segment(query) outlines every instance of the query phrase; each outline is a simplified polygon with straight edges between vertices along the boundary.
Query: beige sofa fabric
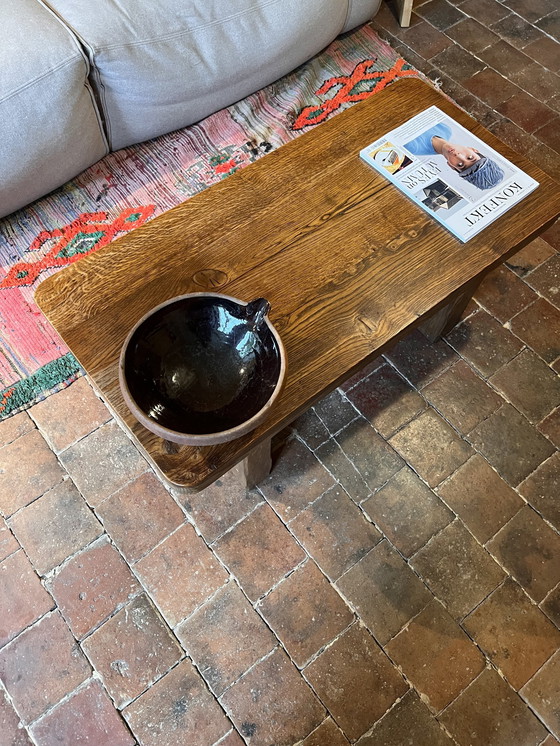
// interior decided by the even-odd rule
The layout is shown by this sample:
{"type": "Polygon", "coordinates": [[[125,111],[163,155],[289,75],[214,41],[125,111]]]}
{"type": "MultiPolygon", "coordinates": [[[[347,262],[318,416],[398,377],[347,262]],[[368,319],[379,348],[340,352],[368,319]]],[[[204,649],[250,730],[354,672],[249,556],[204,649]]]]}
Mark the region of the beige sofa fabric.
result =
{"type": "Polygon", "coordinates": [[[2,39],[0,45],[0,217],[52,190],[103,157],[109,150],[101,127],[98,112],[87,80],[89,65],[75,38],[53,13],[35,0],[0,0],[2,39]]]}
{"type": "Polygon", "coordinates": [[[344,29],[371,16],[379,4],[378,0],[284,0],[160,0],[154,3],[135,0],[49,0],[51,5],[80,38],[91,60],[93,71],[92,81],[102,108],[111,149],[117,149],[190,124],[240,99],[289,72],[319,51],[344,29]]]}

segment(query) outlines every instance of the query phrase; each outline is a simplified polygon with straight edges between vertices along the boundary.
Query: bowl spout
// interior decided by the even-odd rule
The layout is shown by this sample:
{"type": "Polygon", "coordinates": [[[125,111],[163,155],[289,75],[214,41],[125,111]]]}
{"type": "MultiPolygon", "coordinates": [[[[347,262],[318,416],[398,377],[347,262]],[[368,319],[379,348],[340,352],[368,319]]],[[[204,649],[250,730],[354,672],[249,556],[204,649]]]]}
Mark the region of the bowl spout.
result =
{"type": "Polygon", "coordinates": [[[269,302],[264,298],[258,298],[248,303],[245,309],[245,313],[247,321],[253,331],[260,328],[269,312],[271,307],[269,302]]]}

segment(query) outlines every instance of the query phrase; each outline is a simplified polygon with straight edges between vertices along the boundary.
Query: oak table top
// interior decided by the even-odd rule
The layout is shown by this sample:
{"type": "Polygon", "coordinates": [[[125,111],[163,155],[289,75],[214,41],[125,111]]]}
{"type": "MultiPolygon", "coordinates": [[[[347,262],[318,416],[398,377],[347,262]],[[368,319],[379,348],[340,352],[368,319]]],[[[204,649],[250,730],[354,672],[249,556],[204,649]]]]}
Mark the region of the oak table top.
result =
{"type": "Polygon", "coordinates": [[[388,344],[427,318],[544,230],[560,212],[559,185],[528,160],[514,152],[430,86],[417,79],[402,80],[340,114],[141,227],[45,280],[35,293],[38,304],[85,369],[98,390],[168,482],[195,490],[204,488],[381,352],[388,344]],[[156,437],[133,418],[123,400],[117,379],[120,349],[131,327],[151,308],[176,295],[207,290],[228,294],[246,301],[265,296],[271,303],[270,319],[281,335],[287,351],[287,381],[266,422],[251,433],[227,444],[202,447],[176,446],[156,437]],[[436,105],[535,178],[541,186],[471,240],[463,244],[358,157],[360,149],[430,105],[436,105]]]}

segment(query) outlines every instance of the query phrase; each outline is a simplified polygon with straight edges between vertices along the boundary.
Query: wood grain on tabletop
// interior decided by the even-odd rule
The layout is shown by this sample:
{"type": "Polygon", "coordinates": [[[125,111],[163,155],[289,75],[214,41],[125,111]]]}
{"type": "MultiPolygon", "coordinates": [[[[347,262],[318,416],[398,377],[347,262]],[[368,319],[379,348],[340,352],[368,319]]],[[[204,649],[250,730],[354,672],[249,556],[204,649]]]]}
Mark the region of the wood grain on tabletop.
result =
{"type": "Polygon", "coordinates": [[[47,279],[38,288],[35,299],[106,398],[169,481],[201,489],[223,474],[262,439],[271,436],[368,361],[385,345],[437,307],[472,278],[484,274],[535,237],[560,211],[560,196],[556,182],[498,140],[429,85],[413,78],[397,83],[298,138],[150,222],[47,279]],[[264,295],[272,304],[270,319],[282,336],[289,357],[286,387],[266,422],[254,432],[231,443],[203,448],[171,447],[137,423],[122,400],[118,383],[118,362],[121,346],[131,327],[152,307],[178,294],[204,291],[221,292],[248,301],[264,295]],[[360,149],[434,103],[540,182],[536,191],[464,245],[359,158],[360,149]]]}

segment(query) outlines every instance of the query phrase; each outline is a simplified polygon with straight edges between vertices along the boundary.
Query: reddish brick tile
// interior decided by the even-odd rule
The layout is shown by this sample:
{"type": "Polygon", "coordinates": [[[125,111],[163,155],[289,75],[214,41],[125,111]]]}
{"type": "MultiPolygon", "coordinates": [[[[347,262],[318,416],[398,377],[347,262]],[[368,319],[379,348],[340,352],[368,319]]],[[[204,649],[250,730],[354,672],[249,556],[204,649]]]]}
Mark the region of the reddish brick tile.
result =
{"type": "Polygon", "coordinates": [[[554,305],[560,306],[560,255],[555,252],[552,256],[527,276],[525,281],[554,305]]]}
{"type": "Polygon", "coordinates": [[[560,71],[559,50],[559,45],[557,41],[548,37],[544,36],[524,47],[524,53],[551,71],[556,72],[560,71]]]}
{"type": "Polygon", "coordinates": [[[317,457],[329,472],[334,476],[336,480],[346,491],[353,500],[358,504],[371,494],[371,490],[357,468],[352,462],[343,450],[335,438],[330,438],[327,442],[321,445],[315,452],[317,457]]]}
{"type": "Polygon", "coordinates": [[[33,746],[26,731],[20,725],[19,717],[12,706],[3,690],[0,687],[0,743],[6,746],[33,746]]]}
{"type": "Polygon", "coordinates": [[[68,448],[60,454],[59,458],[90,505],[95,507],[115,491],[147,469],[147,464],[129,439],[115,422],[109,422],[68,448]]]}
{"type": "Polygon", "coordinates": [[[344,596],[355,609],[361,619],[381,645],[387,643],[407,622],[427,605],[432,597],[424,585],[398,553],[384,540],[337,581],[337,586],[344,596]]]}
{"type": "Polygon", "coordinates": [[[556,255],[554,248],[548,243],[541,236],[530,243],[511,257],[506,263],[509,268],[521,277],[525,277],[530,272],[539,266],[548,259],[556,255]]]}
{"type": "Polygon", "coordinates": [[[244,746],[244,742],[237,732],[232,729],[225,737],[214,744],[213,746],[244,746]]]}
{"type": "Polygon", "coordinates": [[[350,746],[348,741],[331,718],[327,718],[321,725],[299,744],[299,746],[350,746]]]}
{"type": "Polygon", "coordinates": [[[100,505],[97,511],[105,527],[129,563],[136,561],[184,522],[184,514],[156,477],[151,473],[145,473],[118,491],[100,505]]]}
{"type": "Polygon", "coordinates": [[[36,430],[32,430],[0,449],[0,512],[5,516],[9,516],[44,493],[62,480],[64,473],[58,462],[56,457],[51,451],[40,433],[36,430]]]}
{"type": "Polygon", "coordinates": [[[484,668],[484,658],[459,626],[435,599],[402,631],[385,647],[392,660],[401,667],[404,673],[423,697],[423,701],[435,711],[439,711],[449,704],[484,668]]]}
{"type": "Polygon", "coordinates": [[[35,405],[29,410],[33,419],[55,451],[59,452],[78,440],[87,435],[111,418],[110,412],[94,393],[86,378],[82,377],[75,381],[72,385],[35,405]]]}
{"type": "Polygon", "coordinates": [[[420,388],[439,375],[457,359],[456,355],[446,342],[442,339],[432,344],[420,331],[416,330],[408,334],[386,353],[385,356],[405,378],[418,388],[420,388]]]}
{"type": "Polygon", "coordinates": [[[22,631],[54,607],[52,599],[42,586],[40,582],[24,552],[20,550],[10,556],[0,564],[0,607],[2,611],[0,626],[0,648],[22,631]]]}
{"type": "Polygon", "coordinates": [[[428,21],[433,26],[442,31],[444,31],[453,25],[465,18],[464,14],[446,0],[430,0],[421,4],[415,9],[417,14],[421,16],[428,21]]]}
{"type": "Polygon", "coordinates": [[[3,518],[0,518],[0,561],[2,561],[19,549],[20,545],[14,537],[3,518]]]}
{"type": "Polygon", "coordinates": [[[305,676],[326,706],[337,723],[349,740],[355,740],[365,733],[408,689],[406,683],[368,632],[358,625],[354,625],[317,657],[304,671],[305,676]]]}
{"type": "Polygon", "coordinates": [[[291,529],[322,570],[331,580],[335,580],[354,564],[382,539],[374,525],[367,521],[363,514],[343,490],[333,487],[290,523],[291,529]]]}
{"type": "Polygon", "coordinates": [[[252,666],[275,647],[277,641],[265,623],[250,605],[236,584],[232,581],[216,593],[211,600],[178,626],[176,633],[183,646],[216,696],[220,696],[226,689],[252,666]]]}
{"type": "Polygon", "coordinates": [[[560,356],[560,310],[556,308],[545,299],[539,298],[538,300],[511,320],[510,327],[514,334],[522,340],[547,362],[551,363],[560,356]]]}
{"type": "Polygon", "coordinates": [[[458,436],[454,430],[433,410],[429,409],[403,428],[388,441],[431,487],[435,486],[448,476],[470,457],[472,450],[470,446],[458,436]]]}
{"type": "Polygon", "coordinates": [[[167,538],[135,565],[135,571],[170,626],[175,625],[190,614],[226,582],[228,575],[216,558],[191,525],[185,524],[167,538]]]}
{"type": "Polygon", "coordinates": [[[510,746],[514,743],[525,746],[538,746],[546,734],[546,730],[510,687],[494,670],[488,668],[438,717],[458,743],[467,743],[473,746],[510,746]]]}
{"type": "Polygon", "coordinates": [[[297,569],[268,594],[259,604],[259,609],[268,624],[280,640],[295,663],[300,668],[317,652],[346,628],[353,621],[353,614],[314,563],[310,560],[303,566],[297,569]]]}
{"type": "Polygon", "coordinates": [[[490,124],[488,128],[492,132],[502,141],[511,147],[513,150],[526,156],[539,144],[537,139],[532,135],[524,131],[521,127],[504,117],[500,117],[495,123],[490,124]]]}
{"type": "Polygon", "coordinates": [[[560,584],[547,595],[547,596],[543,602],[541,602],[540,607],[549,618],[555,623],[558,628],[560,628],[560,584]]]}
{"type": "Polygon", "coordinates": [[[560,700],[560,652],[556,652],[549,660],[521,690],[520,694],[531,706],[537,713],[541,719],[554,734],[560,738],[560,711],[557,704],[560,700]]]}
{"type": "Polygon", "coordinates": [[[538,138],[538,134],[534,136],[535,143],[534,147],[526,153],[528,159],[540,167],[545,172],[553,178],[557,176],[560,171],[560,154],[542,143],[538,138]]]}
{"type": "Polygon", "coordinates": [[[251,600],[255,601],[274,585],[305,558],[305,554],[269,506],[263,505],[254,510],[251,514],[213,544],[214,551],[237,578],[242,588],[251,600]]]}
{"type": "Polygon", "coordinates": [[[357,371],[354,375],[349,378],[339,387],[342,392],[347,392],[355,385],[367,377],[385,363],[383,356],[378,356],[357,371]]]}
{"type": "Polygon", "coordinates": [[[560,112],[560,93],[558,93],[558,94],[547,101],[547,103],[550,107],[552,110],[560,112]]]}
{"type": "Polygon", "coordinates": [[[135,741],[118,713],[98,682],[93,680],[33,725],[31,731],[38,746],[58,746],[65,743],[74,746],[95,744],[95,746],[135,746],[135,741]]]}
{"type": "Polygon", "coordinates": [[[361,505],[364,510],[405,557],[410,557],[434,535],[453,519],[453,514],[424,482],[422,482],[410,468],[405,467],[361,505]]]}
{"type": "Polygon", "coordinates": [[[453,743],[413,690],[405,695],[374,727],[370,733],[359,740],[356,746],[404,746],[404,744],[414,744],[414,746],[452,746],[453,743]]]}
{"type": "Polygon", "coordinates": [[[537,26],[550,36],[557,41],[560,39],[560,11],[557,7],[555,11],[542,18],[536,22],[537,26]]]}
{"type": "Polygon", "coordinates": [[[447,29],[445,34],[470,52],[476,53],[499,41],[499,36],[473,18],[465,18],[464,20],[447,29]]]}
{"type": "Polygon", "coordinates": [[[140,591],[140,587],[127,566],[118,553],[106,540],[103,539],[70,559],[50,581],[49,587],[62,613],[76,637],[81,639],[140,591]]]}
{"type": "Polygon", "coordinates": [[[465,88],[483,101],[493,107],[505,101],[520,90],[516,86],[489,66],[462,82],[465,88]]]}
{"type": "Polygon", "coordinates": [[[560,407],[559,407],[541,422],[538,426],[538,430],[551,440],[552,443],[560,450],[560,407]]]}
{"type": "Polygon", "coordinates": [[[182,744],[190,746],[209,746],[217,742],[231,730],[231,725],[219,705],[205,687],[200,677],[190,662],[183,661],[125,709],[123,714],[131,729],[142,746],[162,746],[166,744],[182,744]]]}
{"type": "Polygon", "coordinates": [[[526,506],[513,517],[496,535],[487,545],[489,550],[537,603],[543,600],[546,595],[560,580],[560,537],[530,506],[526,506]]]}
{"type": "Polygon", "coordinates": [[[294,430],[310,449],[315,449],[330,438],[330,433],[322,421],[313,409],[309,409],[292,423],[294,430]]]}
{"type": "Polygon", "coordinates": [[[492,30],[503,38],[513,46],[517,48],[523,48],[528,44],[541,38],[542,34],[539,30],[518,15],[512,13],[491,26],[492,30]]]}
{"type": "Polygon", "coordinates": [[[432,25],[422,20],[418,23],[405,30],[401,35],[401,37],[405,43],[428,60],[441,52],[453,43],[448,37],[450,32],[446,35],[432,26],[432,25]]]}
{"type": "Polygon", "coordinates": [[[90,676],[91,670],[89,665],[60,615],[56,612],[40,620],[37,624],[22,632],[17,638],[0,650],[0,676],[23,722],[29,722],[33,720],[72,691],[90,676]]]}
{"type": "Polygon", "coordinates": [[[268,746],[273,743],[277,746],[289,746],[308,736],[323,720],[326,714],[324,708],[282,649],[277,649],[274,653],[256,665],[238,681],[230,687],[219,700],[239,731],[246,739],[250,739],[251,746],[268,746]]]}
{"type": "Polygon", "coordinates": [[[259,489],[283,520],[287,521],[306,507],[334,484],[334,479],[307,446],[297,439],[292,439],[281,452],[269,478],[259,485],[259,489]]]}
{"type": "Polygon", "coordinates": [[[355,406],[383,437],[390,437],[394,432],[424,409],[426,405],[423,399],[392,366],[385,364],[346,394],[355,406]]]}
{"type": "Polygon", "coordinates": [[[532,604],[517,584],[512,579],[506,579],[503,585],[498,588],[476,609],[464,620],[463,625],[470,635],[516,690],[525,684],[557,649],[560,643],[560,632],[536,606],[532,604]]]}
{"type": "Polygon", "coordinates": [[[550,735],[545,739],[540,746],[555,746],[560,743],[560,741],[555,738],[552,734],[548,734],[550,735]]]}
{"type": "Polygon", "coordinates": [[[506,16],[509,12],[508,8],[504,7],[501,3],[494,0],[467,0],[461,4],[461,10],[468,15],[475,18],[484,19],[485,23],[490,24],[497,22],[506,16]]]}
{"type": "MultiPolygon", "coordinates": [[[[526,54],[528,48],[524,48],[524,53],[502,40],[492,46],[485,49],[478,53],[481,59],[488,65],[506,77],[511,80],[514,73],[519,72],[532,63],[531,60],[526,54]]],[[[481,69],[485,64],[481,64],[481,69]]]]}
{"type": "MultiPolygon", "coordinates": [[[[485,63],[472,54],[456,44],[442,51],[431,59],[432,64],[442,69],[456,81],[462,83],[474,75],[485,67],[485,63]]],[[[477,55],[481,56],[485,52],[478,52],[477,55]]]]}
{"type": "Polygon", "coordinates": [[[508,268],[502,265],[491,272],[484,280],[475,293],[475,300],[487,310],[499,321],[504,323],[537,299],[536,294],[508,268]]]}
{"type": "Polygon", "coordinates": [[[541,232],[540,237],[557,251],[560,252],[560,219],[557,219],[552,225],[552,226],[542,233],[541,232]]]}
{"type": "Polygon", "coordinates": [[[90,636],[83,641],[82,646],[97,672],[101,675],[104,684],[118,708],[122,708],[168,671],[181,657],[180,647],[145,596],[139,596],[93,632],[90,636]]]}
{"type": "Polygon", "coordinates": [[[395,452],[364,418],[359,418],[350,424],[337,434],[336,440],[347,457],[356,468],[370,489],[373,490],[381,486],[404,465],[402,460],[395,452]]]}
{"type": "Polygon", "coordinates": [[[463,465],[447,480],[438,487],[438,493],[458,515],[479,542],[485,543],[500,529],[523,507],[524,503],[517,493],[508,485],[498,475],[480,455],[476,454],[463,465]]]}
{"type": "Polygon", "coordinates": [[[314,410],[331,434],[335,434],[357,417],[357,412],[347,399],[340,391],[336,390],[313,406],[314,410]]]}
{"type": "Polygon", "coordinates": [[[0,448],[3,446],[8,444],[30,431],[34,429],[34,424],[26,412],[22,412],[0,421],[0,448]]]}
{"type": "Polygon", "coordinates": [[[507,0],[507,5],[511,10],[525,18],[532,23],[555,10],[557,6],[555,0],[530,0],[530,3],[525,0],[507,0]]]}
{"type": "MultiPolygon", "coordinates": [[[[557,153],[560,151],[560,136],[558,133],[560,126],[560,117],[555,111],[555,116],[543,126],[534,132],[535,137],[557,153]]],[[[557,44],[559,54],[560,52],[560,44],[557,44]]]]}
{"type": "Polygon", "coordinates": [[[523,349],[523,344],[490,315],[483,311],[478,311],[453,329],[448,336],[449,343],[469,362],[486,377],[491,375],[523,349]]]}
{"type": "Polygon", "coordinates": [[[37,572],[43,575],[102,534],[103,528],[71,481],[65,480],[40,498],[21,510],[11,518],[10,525],[16,536],[30,558],[37,572]]]}
{"type": "Polygon", "coordinates": [[[207,542],[212,542],[250,512],[263,499],[257,490],[247,490],[237,471],[232,470],[201,492],[182,495],[178,498],[195,525],[207,542]]]}
{"type": "Polygon", "coordinates": [[[497,389],[532,423],[539,422],[560,404],[560,378],[536,354],[529,350],[525,349],[515,358],[504,366],[489,379],[492,385],[497,389]]]}
{"type": "Polygon", "coordinates": [[[423,393],[426,398],[445,418],[452,425],[462,433],[468,433],[481,421],[487,417],[504,402],[462,359],[429,384],[423,389],[423,393]]]}
{"type": "Polygon", "coordinates": [[[469,439],[478,450],[510,485],[516,486],[528,476],[541,463],[553,453],[554,449],[551,443],[534,428],[530,424],[526,418],[510,405],[506,404],[477,426],[469,435],[469,439]]]}
{"type": "Polygon", "coordinates": [[[451,615],[459,621],[484,599],[504,578],[504,572],[480,544],[476,541],[458,519],[445,528],[437,535],[411,559],[412,566],[432,591],[446,606],[451,615]]]}
{"type": "Polygon", "coordinates": [[[524,91],[520,91],[504,102],[497,105],[496,109],[509,119],[520,126],[524,131],[532,133],[533,132],[555,117],[555,112],[546,105],[524,91]]]}
{"type": "Polygon", "coordinates": [[[375,26],[390,32],[390,34],[395,36],[399,35],[403,30],[399,24],[397,12],[394,6],[391,2],[381,4],[378,12],[373,19],[375,26]]]}
{"type": "Polygon", "coordinates": [[[558,76],[554,73],[546,69],[541,65],[535,62],[531,62],[528,66],[511,76],[512,81],[522,89],[532,92],[538,90],[539,96],[539,100],[547,102],[557,94],[558,90],[558,76]]]}

